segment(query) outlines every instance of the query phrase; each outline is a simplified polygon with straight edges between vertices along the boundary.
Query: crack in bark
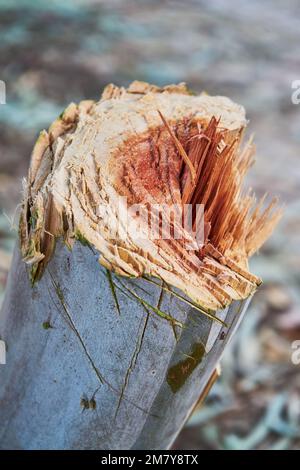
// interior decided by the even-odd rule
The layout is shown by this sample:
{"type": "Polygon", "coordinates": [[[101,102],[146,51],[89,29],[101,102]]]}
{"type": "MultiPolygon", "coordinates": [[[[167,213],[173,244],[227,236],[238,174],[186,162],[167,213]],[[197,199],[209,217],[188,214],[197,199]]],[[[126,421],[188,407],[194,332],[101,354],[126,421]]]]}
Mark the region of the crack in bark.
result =
{"type": "Polygon", "coordinates": [[[121,391],[116,410],[114,418],[116,420],[122,401],[124,397],[125,391],[127,387],[129,379],[129,377],[136,364],[138,356],[141,350],[142,345],[146,330],[150,314],[150,312],[144,307],[146,312],[146,316],[141,335],[139,337],[135,348],[128,368],[127,369],[123,385],[121,391]]]}
{"type": "Polygon", "coordinates": [[[51,272],[48,270],[53,285],[58,298],[59,298],[61,304],[65,314],[67,317],[68,324],[76,335],[83,349],[85,354],[89,361],[101,384],[105,384],[109,385],[96,366],[86,347],[82,338],[74,323],[70,314],[63,298],[62,292],[59,286],[55,281],[51,272]]]}
{"type": "MultiPolygon", "coordinates": [[[[142,332],[138,340],[134,351],[128,368],[126,374],[121,393],[116,410],[115,415],[115,420],[118,414],[125,391],[129,381],[129,377],[136,364],[138,356],[141,350],[145,334],[149,319],[150,315],[150,311],[143,305],[143,307],[146,312],[146,316],[142,332]]],[[[163,298],[163,289],[161,289],[159,297],[156,308],[160,308],[161,303],[163,298]]]]}
{"type": "MultiPolygon", "coordinates": [[[[81,345],[83,350],[97,377],[101,385],[106,385],[115,393],[119,396],[123,395],[122,396],[122,400],[123,399],[144,413],[149,417],[149,411],[141,407],[126,397],[123,393],[118,390],[108,382],[100,372],[96,366],[93,360],[86,347],[82,338],[73,321],[69,311],[63,298],[62,292],[59,286],[54,279],[52,274],[48,268],[49,274],[56,294],[62,306],[64,313],[63,317],[72,330],[75,334],[81,345]]],[[[58,309],[59,313],[61,311],[58,309]]]]}
{"type": "Polygon", "coordinates": [[[108,279],[109,285],[115,305],[118,315],[121,316],[121,312],[117,296],[115,287],[111,273],[107,268],[106,270],[107,277],[108,279]]]}

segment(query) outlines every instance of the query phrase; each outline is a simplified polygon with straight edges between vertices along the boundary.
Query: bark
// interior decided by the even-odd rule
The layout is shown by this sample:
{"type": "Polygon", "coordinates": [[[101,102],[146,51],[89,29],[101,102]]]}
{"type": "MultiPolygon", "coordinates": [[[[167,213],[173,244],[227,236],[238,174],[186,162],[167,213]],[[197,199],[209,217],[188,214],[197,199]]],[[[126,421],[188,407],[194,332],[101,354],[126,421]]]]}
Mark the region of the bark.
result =
{"type": "Polygon", "coordinates": [[[0,317],[0,333],[7,346],[7,364],[0,367],[0,392],[1,414],[0,445],[2,449],[165,449],[170,447],[205,387],[218,362],[227,343],[244,313],[249,300],[233,303],[228,309],[215,313],[227,323],[226,327],[195,310],[173,295],[144,280],[126,280],[112,276],[115,297],[105,269],[96,262],[97,255],[88,247],[77,242],[70,252],[62,243],[58,243],[53,257],[40,281],[31,288],[27,270],[16,248],[8,283],[7,293],[0,317]],[[183,323],[183,328],[174,326],[170,321],[160,317],[129,292],[135,292],[151,305],[160,305],[160,309],[183,323]]]}

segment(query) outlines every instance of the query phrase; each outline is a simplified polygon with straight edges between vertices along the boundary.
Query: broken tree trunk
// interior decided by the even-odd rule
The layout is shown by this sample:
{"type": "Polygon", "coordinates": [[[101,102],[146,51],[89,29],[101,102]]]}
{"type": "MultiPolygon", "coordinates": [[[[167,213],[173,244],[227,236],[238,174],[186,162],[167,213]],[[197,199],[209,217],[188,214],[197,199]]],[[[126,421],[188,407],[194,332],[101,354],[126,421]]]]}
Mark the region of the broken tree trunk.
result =
{"type": "MultiPolygon", "coordinates": [[[[128,90],[108,86],[98,103],[86,102],[70,106],[48,130],[41,133],[34,150],[25,191],[20,223],[20,249],[16,248],[0,319],[0,336],[7,344],[7,364],[0,367],[0,447],[22,449],[162,449],[169,448],[207,385],[227,343],[245,312],[248,303],[260,280],[248,271],[248,258],[262,243],[279,217],[278,212],[271,214],[273,203],[262,213],[260,205],[253,210],[254,198],[250,195],[242,196],[240,190],[243,177],[251,162],[252,144],[240,150],[240,141],[245,122],[243,109],[223,97],[191,96],[183,85],[160,88],[134,81],[128,90]],[[200,204],[204,206],[202,242],[199,246],[185,228],[181,230],[179,239],[160,237],[136,237],[137,227],[136,216],[129,214],[130,228],[124,221],[117,209],[119,196],[126,197],[129,205],[142,204],[166,207],[200,204]],[[122,235],[114,230],[115,222],[120,222],[122,235]]],[[[138,219],[143,235],[149,221],[148,217],[138,219]]]]}
{"type": "Polygon", "coordinates": [[[7,365],[1,367],[1,423],[0,440],[2,448],[35,449],[164,449],[169,447],[184,423],[214,370],[223,350],[244,312],[247,301],[236,302],[219,315],[228,324],[227,328],[205,316],[170,294],[144,281],[113,279],[119,306],[118,312],[105,269],[100,266],[89,248],[76,243],[71,253],[60,243],[40,282],[31,289],[27,271],[17,251],[14,258],[15,269],[11,271],[6,299],[0,324],[1,337],[7,340],[7,365]],[[133,297],[130,292],[135,292],[149,304],[160,305],[161,311],[171,311],[173,317],[183,322],[184,328],[175,327],[177,336],[171,325],[133,297]]]}

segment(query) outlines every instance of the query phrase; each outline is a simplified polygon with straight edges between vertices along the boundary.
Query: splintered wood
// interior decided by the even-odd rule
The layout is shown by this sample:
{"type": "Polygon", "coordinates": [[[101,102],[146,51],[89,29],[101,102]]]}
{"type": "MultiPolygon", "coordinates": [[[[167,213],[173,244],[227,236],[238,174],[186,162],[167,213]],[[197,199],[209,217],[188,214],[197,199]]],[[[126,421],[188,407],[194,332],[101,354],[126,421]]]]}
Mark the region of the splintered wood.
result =
{"type": "Polygon", "coordinates": [[[183,159],[180,179],[182,199],[182,204],[203,204],[205,209],[204,215],[206,231],[205,236],[205,243],[209,241],[222,253],[229,254],[243,262],[257,250],[269,236],[281,215],[280,209],[271,213],[277,202],[277,198],[273,199],[265,209],[261,211],[266,195],[256,204],[255,196],[249,191],[245,196],[242,192],[243,181],[247,171],[254,162],[253,156],[255,150],[251,138],[247,143],[242,151],[240,151],[240,135],[231,142],[225,143],[226,130],[219,128],[219,124],[215,117],[212,117],[208,124],[202,128],[198,121],[196,129],[190,126],[187,133],[188,137],[185,143],[186,151],[181,144],[160,111],[159,113],[170,134],[179,153],[183,159]]]}
{"type": "Polygon", "coordinates": [[[20,235],[23,258],[31,267],[32,281],[36,280],[42,273],[55,248],[55,239],[61,236],[70,248],[76,240],[93,245],[99,253],[99,262],[107,268],[125,276],[154,276],[179,289],[203,308],[214,311],[227,306],[234,300],[244,299],[253,293],[261,281],[248,271],[248,259],[262,244],[270,234],[281,215],[273,199],[265,208],[265,197],[257,204],[252,191],[244,192],[242,187],[245,174],[253,162],[254,149],[251,140],[241,149],[241,141],[246,122],[243,108],[224,97],[211,97],[207,95],[191,96],[183,84],[160,88],[141,82],[133,82],[127,90],[110,85],[105,89],[99,102],[84,101],[78,105],[71,104],[60,118],[52,124],[48,132],[43,131],[33,151],[31,166],[25,190],[20,226],[20,235]],[[204,244],[197,250],[188,249],[180,239],[135,239],[133,231],[127,230],[125,239],[113,233],[113,224],[118,218],[116,211],[119,196],[126,197],[129,204],[192,205],[202,204],[204,208],[204,244]],[[106,207],[106,217],[96,209],[106,207]]]}

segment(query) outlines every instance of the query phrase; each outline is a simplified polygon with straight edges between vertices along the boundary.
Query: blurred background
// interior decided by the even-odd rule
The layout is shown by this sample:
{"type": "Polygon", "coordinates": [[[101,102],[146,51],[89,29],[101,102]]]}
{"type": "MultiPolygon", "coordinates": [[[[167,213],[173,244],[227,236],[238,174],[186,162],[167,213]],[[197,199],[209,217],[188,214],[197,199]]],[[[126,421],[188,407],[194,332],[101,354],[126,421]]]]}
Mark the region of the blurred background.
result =
{"type": "Polygon", "coordinates": [[[264,283],[255,297],[236,337],[222,361],[222,375],[211,391],[203,407],[194,415],[178,438],[175,447],[181,449],[285,449],[300,447],[300,365],[292,362],[292,342],[300,339],[300,106],[292,103],[292,82],[300,79],[300,5],[298,0],[209,0],[162,1],[100,0],[0,0],[0,79],[6,83],[6,104],[0,106],[0,303],[3,299],[7,274],[17,233],[16,209],[21,197],[21,180],[26,174],[32,147],[40,129],[47,127],[69,102],[98,98],[105,84],[112,82],[123,86],[136,79],[152,82],[158,85],[184,81],[196,92],[204,90],[210,94],[226,95],[245,106],[250,123],[248,133],[254,132],[257,146],[257,162],[247,179],[260,197],[266,191],[279,197],[285,208],[284,218],[271,239],[251,262],[252,271],[264,279],[264,283]]]}

